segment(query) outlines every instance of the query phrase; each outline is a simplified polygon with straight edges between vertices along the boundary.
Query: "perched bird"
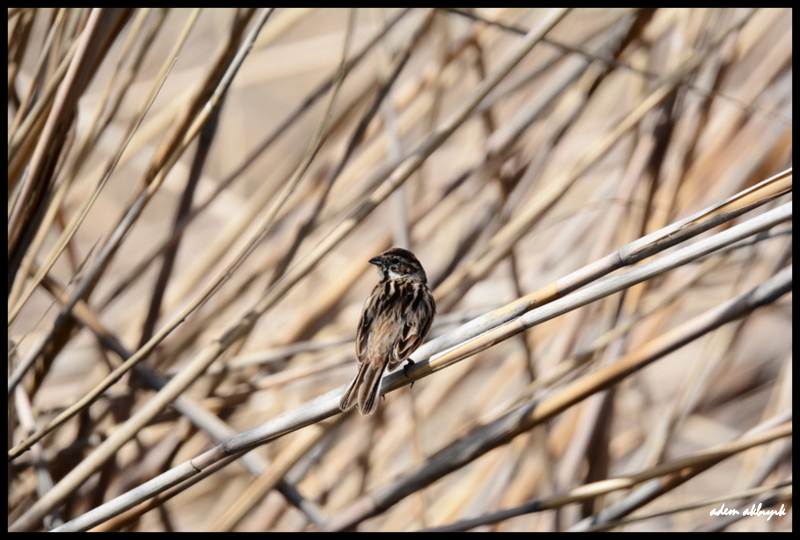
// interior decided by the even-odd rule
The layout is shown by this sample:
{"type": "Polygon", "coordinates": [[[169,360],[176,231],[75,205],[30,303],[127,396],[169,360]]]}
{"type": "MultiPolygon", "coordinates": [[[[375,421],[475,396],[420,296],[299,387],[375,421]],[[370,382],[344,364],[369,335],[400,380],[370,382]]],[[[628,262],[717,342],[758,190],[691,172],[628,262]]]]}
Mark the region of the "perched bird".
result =
{"type": "Polygon", "coordinates": [[[365,415],[376,410],[381,377],[386,367],[391,371],[404,361],[413,362],[407,359],[421,344],[429,330],[435,314],[435,303],[422,265],[410,250],[394,247],[369,260],[377,266],[380,279],[365,303],[357,331],[356,344],[356,356],[359,366],[358,374],[343,395],[340,402],[341,410],[346,411],[357,405],[360,412],[365,415]]]}

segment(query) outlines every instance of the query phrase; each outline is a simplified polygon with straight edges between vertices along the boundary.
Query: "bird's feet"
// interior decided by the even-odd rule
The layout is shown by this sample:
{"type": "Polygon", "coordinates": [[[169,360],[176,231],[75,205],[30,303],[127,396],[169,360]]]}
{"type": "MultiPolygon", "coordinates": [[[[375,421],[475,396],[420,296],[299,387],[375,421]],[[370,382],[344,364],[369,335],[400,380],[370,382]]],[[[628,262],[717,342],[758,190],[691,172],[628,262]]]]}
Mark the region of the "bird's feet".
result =
{"type": "MultiPolygon", "coordinates": [[[[404,373],[408,379],[409,376],[408,369],[416,363],[412,359],[407,359],[405,364],[403,368],[404,373]]],[[[413,388],[414,381],[412,381],[410,388],[413,388]]]]}

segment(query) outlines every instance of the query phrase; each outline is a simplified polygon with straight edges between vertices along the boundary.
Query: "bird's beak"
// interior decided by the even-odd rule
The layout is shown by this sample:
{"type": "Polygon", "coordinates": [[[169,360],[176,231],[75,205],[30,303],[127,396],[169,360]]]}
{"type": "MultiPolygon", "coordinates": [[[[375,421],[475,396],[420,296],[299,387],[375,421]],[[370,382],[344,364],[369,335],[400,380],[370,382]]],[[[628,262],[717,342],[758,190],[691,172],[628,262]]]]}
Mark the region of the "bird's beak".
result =
{"type": "Polygon", "coordinates": [[[369,263],[380,266],[381,264],[381,260],[380,256],[375,256],[369,260],[369,263]]]}

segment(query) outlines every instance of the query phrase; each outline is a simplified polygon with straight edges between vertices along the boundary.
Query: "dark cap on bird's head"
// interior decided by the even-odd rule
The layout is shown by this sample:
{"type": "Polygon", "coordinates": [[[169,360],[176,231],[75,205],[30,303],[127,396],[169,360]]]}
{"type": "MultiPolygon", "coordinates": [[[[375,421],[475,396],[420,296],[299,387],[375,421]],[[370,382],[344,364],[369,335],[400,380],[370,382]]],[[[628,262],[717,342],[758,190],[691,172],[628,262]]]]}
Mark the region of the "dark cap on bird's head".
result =
{"type": "Polygon", "coordinates": [[[413,277],[419,279],[424,282],[428,281],[424,270],[420,262],[413,253],[405,249],[397,247],[393,247],[377,256],[373,257],[369,262],[379,267],[378,270],[382,281],[388,279],[395,279],[403,277],[413,277]]]}

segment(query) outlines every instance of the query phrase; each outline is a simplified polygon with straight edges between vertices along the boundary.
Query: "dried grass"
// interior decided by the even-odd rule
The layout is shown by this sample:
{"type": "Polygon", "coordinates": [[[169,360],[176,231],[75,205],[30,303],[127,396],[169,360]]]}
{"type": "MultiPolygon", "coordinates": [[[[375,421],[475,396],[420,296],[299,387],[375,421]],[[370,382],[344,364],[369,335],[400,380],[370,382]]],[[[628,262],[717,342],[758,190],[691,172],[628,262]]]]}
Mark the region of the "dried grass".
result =
{"type": "Polygon", "coordinates": [[[791,530],[791,365],[792,19],[790,9],[588,10],[44,10],[8,9],[9,530],[125,530],[422,530],[791,530]],[[439,307],[437,321],[408,378],[400,370],[384,379],[386,397],[373,417],[338,413],[338,396],[355,372],[352,341],[361,305],[376,279],[366,260],[391,245],[408,245],[426,265],[439,307]],[[758,503],[787,513],[767,519],[740,513],[758,503]],[[723,504],[740,515],[709,515],[723,504]]]}

